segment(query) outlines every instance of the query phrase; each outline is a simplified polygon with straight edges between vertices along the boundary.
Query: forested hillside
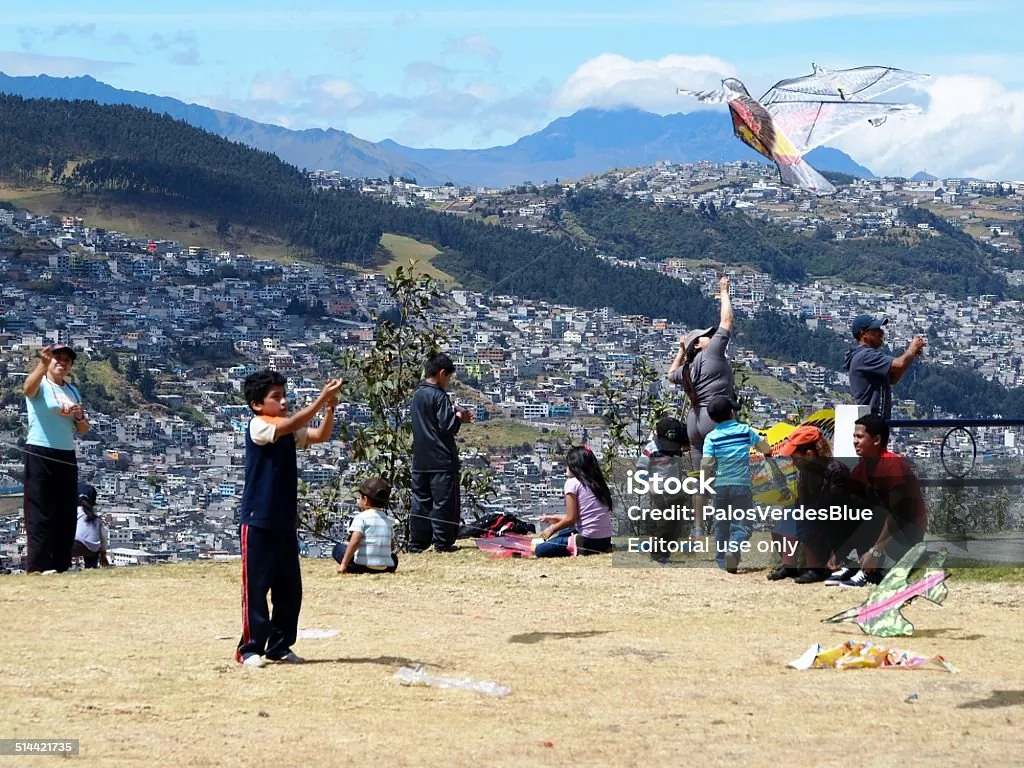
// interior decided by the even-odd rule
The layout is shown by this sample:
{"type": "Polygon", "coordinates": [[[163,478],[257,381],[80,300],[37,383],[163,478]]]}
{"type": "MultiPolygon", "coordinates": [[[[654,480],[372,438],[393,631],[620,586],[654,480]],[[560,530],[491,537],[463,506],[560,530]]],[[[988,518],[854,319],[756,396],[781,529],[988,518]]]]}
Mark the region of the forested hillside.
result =
{"type": "Polygon", "coordinates": [[[889,286],[898,285],[917,291],[935,290],[959,297],[984,294],[1004,295],[1009,291],[1005,278],[993,271],[992,265],[1010,266],[1008,257],[984,245],[923,209],[903,208],[900,214],[911,228],[918,223],[932,224],[933,233],[920,236],[914,229],[911,236],[895,229],[891,236],[835,241],[834,234],[827,226],[812,234],[797,233],[756,219],[741,211],[708,207],[698,212],[687,208],[657,206],[611,194],[587,190],[568,197],[565,206],[576,222],[595,240],[597,247],[622,258],[707,258],[728,264],[750,264],[782,281],[802,281],[810,277],[828,277],[855,283],[889,286]]]}

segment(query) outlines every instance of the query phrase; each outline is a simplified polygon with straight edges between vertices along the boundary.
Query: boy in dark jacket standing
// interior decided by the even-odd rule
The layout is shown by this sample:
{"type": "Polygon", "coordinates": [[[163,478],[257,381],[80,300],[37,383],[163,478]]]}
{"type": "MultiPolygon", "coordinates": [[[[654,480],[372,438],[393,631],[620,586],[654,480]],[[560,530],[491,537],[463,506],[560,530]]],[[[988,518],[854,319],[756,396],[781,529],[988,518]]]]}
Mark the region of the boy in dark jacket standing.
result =
{"type": "Polygon", "coordinates": [[[409,551],[415,553],[424,551],[433,543],[436,552],[453,551],[461,517],[460,500],[460,465],[455,437],[462,423],[473,422],[472,411],[453,405],[447,390],[456,367],[449,356],[442,353],[430,357],[425,364],[425,380],[416,390],[410,405],[413,433],[413,457],[411,475],[412,505],[409,551]]]}

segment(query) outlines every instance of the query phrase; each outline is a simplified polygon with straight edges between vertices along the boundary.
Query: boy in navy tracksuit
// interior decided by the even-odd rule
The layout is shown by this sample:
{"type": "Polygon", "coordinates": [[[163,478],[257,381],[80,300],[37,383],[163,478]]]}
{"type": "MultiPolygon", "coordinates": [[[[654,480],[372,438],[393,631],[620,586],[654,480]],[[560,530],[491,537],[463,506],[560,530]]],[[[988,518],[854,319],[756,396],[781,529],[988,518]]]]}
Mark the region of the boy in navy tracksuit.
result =
{"type": "Polygon", "coordinates": [[[255,415],[249,422],[245,437],[246,451],[245,478],[240,521],[241,526],[243,629],[235,659],[246,666],[261,667],[269,660],[296,663],[303,661],[290,649],[296,638],[302,593],[297,532],[298,521],[297,506],[298,481],[296,449],[329,439],[333,430],[337,393],[343,382],[335,379],[328,381],[314,402],[289,417],[285,377],[278,372],[267,370],[250,375],[244,382],[245,397],[255,415]],[[327,413],[318,428],[306,429],[308,422],[324,407],[327,413]],[[273,601],[273,616],[269,612],[267,600],[268,591],[273,601]]]}
{"type": "Polygon", "coordinates": [[[449,356],[442,353],[430,357],[425,363],[425,381],[417,388],[410,405],[413,436],[413,457],[411,471],[412,510],[409,547],[410,553],[423,552],[433,543],[436,552],[453,551],[460,523],[460,464],[455,437],[462,423],[474,421],[472,411],[453,405],[447,390],[456,367],[449,356]]]}

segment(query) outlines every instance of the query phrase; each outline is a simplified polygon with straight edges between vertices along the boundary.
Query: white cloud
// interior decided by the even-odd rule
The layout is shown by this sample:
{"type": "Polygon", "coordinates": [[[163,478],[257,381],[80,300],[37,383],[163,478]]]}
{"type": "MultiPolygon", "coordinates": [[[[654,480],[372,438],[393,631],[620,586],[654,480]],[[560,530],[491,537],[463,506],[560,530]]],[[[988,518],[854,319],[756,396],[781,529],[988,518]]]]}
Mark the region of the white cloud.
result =
{"type": "Polygon", "coordinates": [[[501,56],[500,52],[488,38],[482,35],[477,34],[449,40],[446,44],[443,55],[471,55],[480,57],[492,63],[496,63],[501,56]]]}
{"type": "Polygon", "coordinates": [[[292,98],[303,86],[290,72],[286,71],[277,75],[263,74],[254,77],[250,86],[249,100],[256,101],[290,102],[292,98]]]}
{"type": "Polygon", "coordinates": [[[446,138],[471,126],[475,141],[484,141],[496,134],[512,140],[543,125],[549,116],[551,89],[549,84],[541,82],[517,91],[509,91],[496,82],[481,78],[460,82],[450,70],[428,62],[412,62],[408,74],[404,93],[382,93],[363,88],[357,82],[334,76],[297,77],[290,71],[261,73],[250,81],[247,97],[241,99],[226,95],[204,97],[194,100],[212,108],[231,112],[259,121],[294,129],[331,127],[350,131],[353,121],[371,119],[386,131],[383,135],[360,135],[373,141],[389,137],[414,146],[444,144],[446,138]]]}
{"type": "MultiPolygon", "coordinates": [[[[830,143],[879,174],[908,176],[922,169],[939,176],[976,176],[981,178],[1024,179],[1024,154],[1018,149],[1024,145],[1024,90],[1015,90],[991,76],[953,74],[938,76],[889,95],[886,101],[911,101],[924,107],[924,114],[889,120],[878,129],[867,125],[853,129],[830,143]]],[[[657,112],[693,111],[698,108],[693,100],[683,100],[674,93],[677,86],[693,89],[717,89],[723,76],[745,77],[728,62],[709,56],[667,56],[661,59],[637,61],[613,54],[603,54],[582,64],[557,91],[552,104],[560,113],[588,107],[634,106],[657,112]]],[[[775,73],[775,78],[752,74],[746,81],[752,92],[759,92],[755,80],[773,81],[791,73],[775,73]]],[[[985,60],[977,63],[995,67],[999,62],[985,60]]]]}
{"type": "Polygon", "coordinates": [[[95,75],[131,66],[129,62],[107,61],[65,56],[53,56],[26,52],[0,51],[0,71],[12,76],[28,76],[44,74],[56,77],[70,77],[90,74],[95,75]]]}
{"type": "Polygon", "coordinates": [[[670,55],[658,60],[632,60],[619,55],[606,53],[589,60],[573,72],[555,96],[554,105],[561,110],[575,110],[587,107],[602,107],[607,108],[628,105],[661,112],[666,110],[679,111],[684,105],[676,93],[676,88],[705,89],[718,87],[722,78],[737,75],[733,66],[719,58],[701,55],[695,56],[670,55]]]}
{"type": "Polygon", "coordinates": [[[1009,89],[993,78],[973,75],[951,75],[938,77],[916,85],[927,97],[924,114],[888,122],[877,130],[867,127],[844,134],[833,144],[879,174],[910,176],[921,169],[938,176],[971,176],[996,179],[1024,179],[1024,156],[1019,149],[1024,143],[1024,91],[1009,89]]]}

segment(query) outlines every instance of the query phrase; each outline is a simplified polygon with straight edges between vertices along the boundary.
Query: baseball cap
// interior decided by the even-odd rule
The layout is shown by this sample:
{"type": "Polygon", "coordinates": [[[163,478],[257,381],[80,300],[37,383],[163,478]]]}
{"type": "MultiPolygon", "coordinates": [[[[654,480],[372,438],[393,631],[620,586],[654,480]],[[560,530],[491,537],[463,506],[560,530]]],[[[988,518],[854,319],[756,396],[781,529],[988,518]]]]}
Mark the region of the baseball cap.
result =
{"type": "Polygon", "coordinates": [[[851,330],[855,339],[863,330],[876,329],[880,329],[888,323],[888,319],[883,316],[875,316],[868,314],[857,315],[851,324],[851,330]]]}
{"type": "Polygon", "coordinates": [[[78,486],[78,499],[81,501],[86,502],[89,508],[95,507],[97,499],[97,490],[93,485],[86,483],[80,483],[78,486]]]}
{"type": "Polygon", "coordinates": [[[656,428],[656,434],[667,450],[679,450],[687,441],[687,437],[683,427],[679,419],[671,417],[665,417],[658,421],[656,428]]]}
{"type": "Polygon", "coordinates": [[[798,427],[790,434],[785,442],[778,451],[778,455],[786,457],[792,456],[795,451],[800,448],[810,447],[816,444],[822,437],[822,433],[817,427],[809,425],[803,425],[798,427]]]}
{"type": "Polygon", "coordinates": [[[707,328],[693,330],[686,334],[684,338],[684,347],[687,349],[698,339],[703,336],[709,335],[715,331],[715,325],[707,328]]]}
{"type": "Polygon", "coordinates": [[[70,356],[73,363],[77,358],[77,354],[71,346],[64,344],[57,344],[50,347],[50,351],[52,355],[62,351],[67,352],[70,356]]]}
{"type": "Polygon", "coordinates": [[[359,487],[359,493],[367,497],[374,505],[385,507],[389,503],[391,489],[388,483],[383,479],[379,477],[375,477],[364,480],[359,487]]]}

